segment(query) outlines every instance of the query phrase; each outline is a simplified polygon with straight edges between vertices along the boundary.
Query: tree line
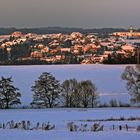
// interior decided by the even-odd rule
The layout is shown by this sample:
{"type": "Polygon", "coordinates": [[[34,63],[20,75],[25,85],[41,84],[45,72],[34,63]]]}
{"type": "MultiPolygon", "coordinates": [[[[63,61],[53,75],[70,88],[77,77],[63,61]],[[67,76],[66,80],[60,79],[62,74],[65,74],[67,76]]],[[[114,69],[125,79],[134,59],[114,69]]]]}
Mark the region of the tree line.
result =
{"type": "MultiPolygon", "coordinates": [[[[72,79],[66,80],[61,84],[60,83],[52,74],[47,72],[43,72],[35,82],[33,86],[31,88],[33,92],[33,99],[31,103],[31,106],[37,108],[44,108],[63,107],[86,107],[84,108],[91,107],[95,107],[97,103],[96,101],[98,96],[97,93],[97,89],[93,83],[89,80],[82,81],[78,82],[76,79],[72,79]]],[[[21,95],[18,88],[13,85],[12,77],[7,78],[1,77],[0,82],[0,108],[5,108],[7,109],[11,107],[22,103],[20,99],[21,95]]]]}
{"type": "MultiPolygon", "coordinates": [[[[76,79],[71,79],[65,80],[61,85],[60,81],[55,78],[52,74],[47,72],[43,72],[35,82],[31,89],[33,92],[33,98],[31,104],[32,108],[46,108],[63,107],[67,107],[72,108],[70,107],[80,108],[80,107],[85,108],[89,108],[97,107],[99,94],[96,87],[94,83],[90,80],[77,81],[76,79]]],[[[7,78],[3,77],[1,77],[0,82],[0,108],[4,109],[5,108],[7,109],[11,107],[16,105],[21,104],[21,93],[20,93],[18,88],[14,86],[13,82],[12,77],[7,78]]],[[[122,74],[122,79],[126,81],[127,88],[131,96],[131,101],[134,103],[140,103],[140,67],[139,65],[135,67],[131,66],[127,66],[122,74]]],[[[110,105],[115,106],[116,102],[116,101],[111,100],[110,105]]]]}

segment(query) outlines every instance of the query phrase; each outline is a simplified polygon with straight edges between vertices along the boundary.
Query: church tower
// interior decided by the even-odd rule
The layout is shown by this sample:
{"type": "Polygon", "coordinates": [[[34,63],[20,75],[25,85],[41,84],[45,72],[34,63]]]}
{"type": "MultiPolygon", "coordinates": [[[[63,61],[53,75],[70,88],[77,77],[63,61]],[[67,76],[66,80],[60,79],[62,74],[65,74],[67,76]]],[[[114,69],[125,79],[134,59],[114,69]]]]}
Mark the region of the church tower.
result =
{"type": "Polygon", "coordinates": [[[132,25],[129,27],[129,32],[132,33],[133,33],[134,29],[132,25]]]}

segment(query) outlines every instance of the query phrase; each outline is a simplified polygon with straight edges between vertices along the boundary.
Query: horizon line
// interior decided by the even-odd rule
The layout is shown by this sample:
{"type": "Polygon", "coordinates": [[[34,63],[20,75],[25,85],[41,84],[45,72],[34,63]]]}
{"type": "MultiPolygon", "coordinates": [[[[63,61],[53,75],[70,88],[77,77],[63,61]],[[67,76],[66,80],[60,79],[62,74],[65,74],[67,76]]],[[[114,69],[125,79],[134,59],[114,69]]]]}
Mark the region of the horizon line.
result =
{"type": "MultiPolygon", "coordinates": [[[[20,27],[16,26],[18,27],[14,26],[10,26],[4,27],[0,26],[1,29],[28,29],[43,28],[59,28],[74,29],[81,29],[85,30],[96,29],[125,29],[125,30],[129,29],[130,25],[129,27],[93,27],[87,28],[89,27],[85,28],[81,27],[76,27],[75,25],[75,27],[61,26],[39,26],[25,27],[20,27]]],[[[140,28],[136,28],[139,29],[140,29],[140,28]]]]}

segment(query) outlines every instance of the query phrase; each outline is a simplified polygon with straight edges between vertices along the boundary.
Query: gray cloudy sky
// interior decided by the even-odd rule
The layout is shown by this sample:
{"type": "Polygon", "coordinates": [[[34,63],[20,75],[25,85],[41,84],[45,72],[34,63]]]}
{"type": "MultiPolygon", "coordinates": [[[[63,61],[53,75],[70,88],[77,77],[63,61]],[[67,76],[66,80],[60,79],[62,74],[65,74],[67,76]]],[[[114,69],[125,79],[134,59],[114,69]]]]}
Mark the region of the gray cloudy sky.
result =
{"type": "Polygon", "coordinates": [[[140,0],[0,0],[0,27],[46,27],[50,26],[73,27],[93,28],[97,27],[124,27],[126,28],[132,25],[139,28],[140,26],[140,0]]]}

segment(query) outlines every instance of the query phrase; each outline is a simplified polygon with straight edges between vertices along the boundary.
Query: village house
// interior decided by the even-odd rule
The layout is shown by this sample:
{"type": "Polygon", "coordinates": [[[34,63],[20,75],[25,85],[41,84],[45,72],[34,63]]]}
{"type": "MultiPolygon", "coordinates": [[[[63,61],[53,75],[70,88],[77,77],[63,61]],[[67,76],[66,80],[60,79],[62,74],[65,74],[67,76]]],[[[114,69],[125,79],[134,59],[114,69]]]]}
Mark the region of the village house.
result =
{"type": "Polygon", "coordinates": [[[45,46],[46,47],[41,49],[41,53],[48,53],[49,51],[49,47],[45,46]]]}
{"type": "Polygon", "coordinates": [[[71,52],[71,48],[61,48],[61,53],[71,52]]]}
{"type": "Polygon", "coordinates": [[[60,61],[65,59],[65,56],[63,55],[56,55],[55,59],[56,57],[56,61],[60,61]]]}
{"type": "Polygon", "coordinates": [[[15,32],[14,32],[10,35],[16,38],[21,38],[23,36],[22,32],[17,31],[15,32]]]}
{"type": "Polygon", "coordinates": [[[39,51],[33,51],[35,52],[31,52],[31,57],[37,59],[43,58],[43,53],[42,53],[39,51]]]}
{"type": "Polygon", "coordinates": [[[123,51],[124,50],[126,52],[133,52],[134,51],[134,47],[131,45],[127,44],[121,47],[123,51]]]}
{"type": "MultiPolygon", "coordinates": [[[[1,48],[9,48],[18,52],[19,50],[18,46],[19,47],[21,47],[21,51],[25,45],[25,56],[29,57],[29,53],[31,59],[37,59],[51,63],[55,63],[57,61],[61,63],[68,63],[66,62],[67,60],[69,64],[70,59],[76,57],[78,63],[82,61],[82,63],[103,63],[104,59],[105,59],[109,56],[113,56],[113,54],[124,57],[130,56],[133,54],[134,50],[135,41],[132,42],[134,43],[128,43],[127,41],[131,42],[129,38],[129,40],[122,37],[115,36],[115,35],[104,38],[101,38],[96,36],[92,34],[83,34],[78,32],[74,32],[70,34],[64,34],[60,33],[56,34],[47,34],[43,35],[30,33],[26,34],[22,34],[21,32],[14,32],[14,33],[4,40],[3,41],[4,38],[0,36],[1,41],[0,44],[1,48]],[[72,55],[67,57],[67,53],[72,55]],[[11,36],[16,37],[10,39],[11,36]]],[[[19,57],[19,59],[22,60],[23,56],[21,55],[22,56],[18,56],[17,61],[19,57]]],[[[17,56],[14,52],[13,55],[9,56],[17,57],[17,56]]],[[[132,29],[129,33],[135,33],[132,29]]],[[[4,49],[1,49],[2,54],[4,49]]]]}

